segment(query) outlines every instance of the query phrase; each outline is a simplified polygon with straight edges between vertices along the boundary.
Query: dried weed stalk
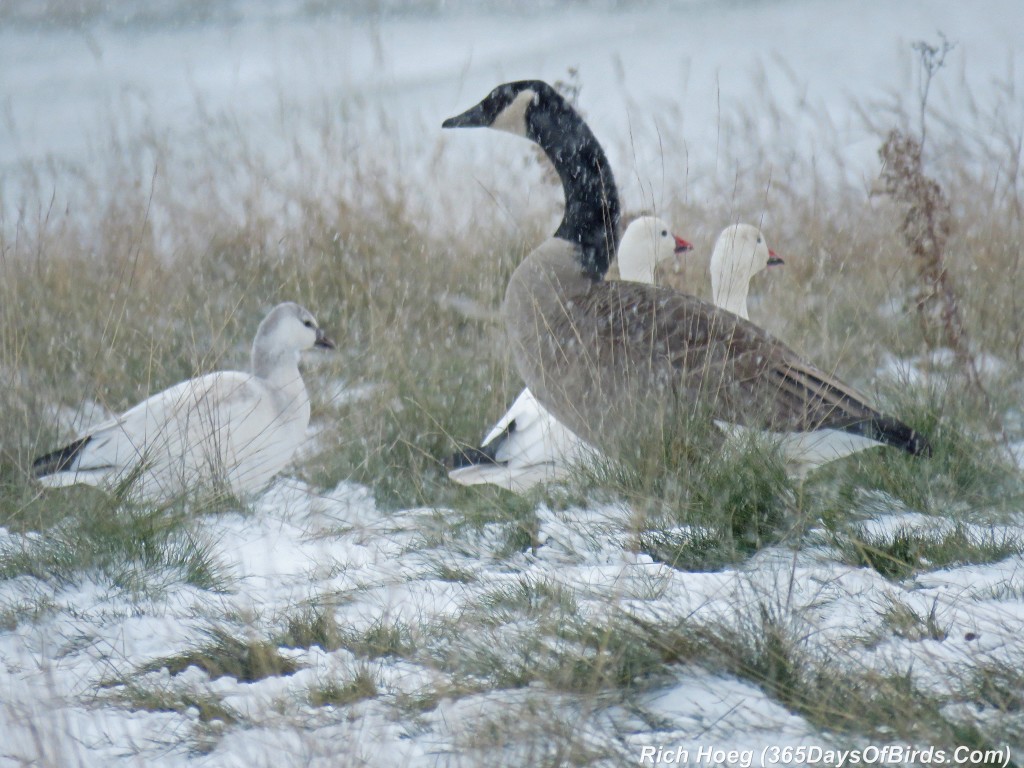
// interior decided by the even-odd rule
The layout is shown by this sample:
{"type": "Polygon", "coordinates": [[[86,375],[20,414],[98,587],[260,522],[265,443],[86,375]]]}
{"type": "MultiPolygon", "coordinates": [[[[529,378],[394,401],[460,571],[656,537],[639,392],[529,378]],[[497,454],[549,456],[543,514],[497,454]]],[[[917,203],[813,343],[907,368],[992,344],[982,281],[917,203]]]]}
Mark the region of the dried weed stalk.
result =
{"type": "Polygon", "coordinates": [[[914,298],[925,341],[931,349],[944,345],[953,350],[957,363],[972,384],[984,393],[967,333],[959,308],[959,296],[944,265],[946,245],[952,228],[950,205],[940,184],[925,174],[922,157],[926,133],[927,100],[932,79],[945,63],[946,56],[955,46],[940,31],[941,45],[932,45],[924,41],[915,42],[911,47],[918,53],[921,67],[920,102],[920,139],[893,128],[878,152],[883,164],[881,179],[885,192],[906,210],[901,229],[906,244],[914,258],[920,281],[914,298]]]}
{"type": "Polygon", "coordinates": [[[926,140],[927,125],[926,120],[927,103],[932,80],[936,73],[944,67],[947,55],[956,47],[956,43],[948,40],[941,30],[938,34],[941,41],[938,45],[931,44],[926,41],[917,41],[911,45],[912,49],[918,53],[920,69],[919,96],[919,113],[921,143],[922,147],[926,140]]]}
{"type": "Polygon", "coordinates": [[[951,230],[951,215],[949,203],[940,185],[924,173],[921,144],[917,139],[893,128],[879,151],[883,164],[881,176],[885,192],[906,210],[901,227],[903,238],[914,259],[921,282],[914,297],[925,338],[930,347],[945,345],[953,349],[961,365],[971,360],[967,335],[958,307],[958,297],[944,264],[945,249],[951,230]]]}
{"type": "Polygon", "coordinates": [[[915,299],[924,337],[931,349],[944,345],[953,351],[957,363],[969,383],[984,400],[1004,441],[1006,434],[993,409],[991,399],[981,379],[979,369],[959,307],[959,296],[944,265],[945,249],[951,229],[950,205],[940,185],[924,173],[921,142],[897,129],[892,129],[879,151],[883,164],[881,179],[886,193],[906,209],[901,228],[904,240],[914,259],[920,280],[915,299]]]}

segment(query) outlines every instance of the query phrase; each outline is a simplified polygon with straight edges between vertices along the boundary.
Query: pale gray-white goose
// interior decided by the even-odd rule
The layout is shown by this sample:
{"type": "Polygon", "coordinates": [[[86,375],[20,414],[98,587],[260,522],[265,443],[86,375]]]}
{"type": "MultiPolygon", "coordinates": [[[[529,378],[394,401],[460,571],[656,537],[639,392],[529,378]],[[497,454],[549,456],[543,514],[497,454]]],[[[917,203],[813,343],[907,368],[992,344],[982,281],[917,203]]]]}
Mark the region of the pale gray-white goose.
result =
{"type": "Polygon", "coordinates": [[[298,365],[301,351],[315,347],[334,349],[334,344],[318,326],[311,312],[288,301],[273,308],[258,327],[251,353],[252,373],[232,371],[216,372],[185,381],[150,397],[112,420],[96,426],[68,445],[33,461],[33,472],[44,485],[56,487],[82,483],[113,488],[125,482],[132,498],[164,502],[190,493],[199,488],[221,487],[241,496],[261,490],[289,461],[305,439],[310,417],[310,402],[298,365]]]}
{"type": "Polygon", "coordinates": [[[738,316],[692,296],[661,287],[603,280],[613,253],[619,216],[618,192],[605,154],[585,122],[555,90],[542,81],[519,81],[498,86],[481,103],[444,122],[443,127],[492,127],[531,139],[543,148],[561,178],[566,200],[564,217],[555,234],[527,256],[509,281],[502,310],[516,368],[539,402],[575,434],[608,455],[622,454],[646,428],[674,429],[692,417],[786,434],[831,429],[869,438],[919,455],[931,452],[927,440],[904,423],[875,411],[854,389],[807,362],[763,329],[738,316]]]}
{"type": "MultiPolygon", "coordinates": [[[[449,478],[463,485],[493,484],[521,494],[539,483],[550,482],[564,477],[573,465],[594,455],[593,449],[553,417],[526,388],[518,396],[510,408],[485,437],[480,448],[457,453],[449,459],[449,478]]],[[[642,216],[630,223],[623,235],[617,254],[620,279],[644,283],[654,283],[656,266],[693,247],[689,243],[671,232],[670,226],[656,216],[642,216]]]]}
{"type": "Polygon", "coordinates": [[[748,320],[747,301],[750,282],[755,276],[768,267],[783,264],[783,260],[769,248],[763,235],[758,228],[748,224],[738,223],[725,228],[716,240],[709,266],[713,303],[719,307],[748,320]]]}

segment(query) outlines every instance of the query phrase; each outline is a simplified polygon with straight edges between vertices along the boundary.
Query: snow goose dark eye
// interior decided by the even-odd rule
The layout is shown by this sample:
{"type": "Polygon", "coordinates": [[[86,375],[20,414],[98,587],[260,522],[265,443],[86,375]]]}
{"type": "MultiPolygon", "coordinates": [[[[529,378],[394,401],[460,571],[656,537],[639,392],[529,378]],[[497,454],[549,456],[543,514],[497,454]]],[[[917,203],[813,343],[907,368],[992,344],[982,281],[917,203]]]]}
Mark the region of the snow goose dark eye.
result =
{"type": "Polygon", "coordinates": [[[661,235],[663,237],[667,237],[668,235],[668,231],[666,230],[662,230],[661,235]]]}
{"type": "Polygon", "coordinates": [[[306,327],[311,329],[315,327],[314,323],[311,319],[307,319],[303,321],[303,325],[306,327]]]}

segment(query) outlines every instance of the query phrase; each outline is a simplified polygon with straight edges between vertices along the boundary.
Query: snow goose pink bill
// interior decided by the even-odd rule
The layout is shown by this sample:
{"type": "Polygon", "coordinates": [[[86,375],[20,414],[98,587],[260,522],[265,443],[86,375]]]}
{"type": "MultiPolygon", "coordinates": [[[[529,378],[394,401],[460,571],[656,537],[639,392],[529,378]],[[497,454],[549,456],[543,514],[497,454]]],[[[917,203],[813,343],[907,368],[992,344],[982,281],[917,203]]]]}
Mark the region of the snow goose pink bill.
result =
{"type": "Polygon", "coordinates": [[[307,309],[288,301],[273,308],[258,327],[251,353],[251,373],[232,371],[216,372],[185,381],[150,397],[119,416],[92,429],[68,445],[35,460],[32,470],[44,486],[57,487],[83,483],[112,489],[126,483],[130,497],[163,503],[204,488],[224,488],[241,497],[260,491],[290,460],[305,439],[310,417],[310,402],[299,368],[300,352],[315,347],[330,349],[335,347],[307,309]]]}
{"type": "MultiPolygon", "coordinates": [[[[493,484],[518,493],[525,492],[537,484],[558,480],[565,476],[573,465],[594,457],[594,449],[561,424],[541,405],[527,387],[520,393],[510,408],[485,437],[480,448],[460,452],[449,458],[449,478],[463,485],[493,484]]],[[[671,232],[669,225],[657,217],[646,216],[635,219],[627,228],[618,249],[617,258],[621,280],[654,283],[657,265],[672,260],[679,254],[693,248],[689,243],[671,232]]]]}
{"type": "Polygon", "coordinates": [[[494,127],[530,139],[542,147],[560,176],[566,201],[563,218],[555,234],[527,256],[511,276],[501,310],[517,370],[537,400],[564,426],[611,458],[633,449],[637,434],[676,429],[692,417],[784,434],[836,430],[887,444],[914,454],[930,454],[928,439],[900,421],[882,414],[842,381],[807,362],[765,330],[732,313],[687,294],[660,287],[624,281],[605,281],[620,216],[617,187],[605,154],[588,126],[566,100],[546,83],[534,80],[501,84],[475,106],[443,122],[443,128],[494,127]]]}

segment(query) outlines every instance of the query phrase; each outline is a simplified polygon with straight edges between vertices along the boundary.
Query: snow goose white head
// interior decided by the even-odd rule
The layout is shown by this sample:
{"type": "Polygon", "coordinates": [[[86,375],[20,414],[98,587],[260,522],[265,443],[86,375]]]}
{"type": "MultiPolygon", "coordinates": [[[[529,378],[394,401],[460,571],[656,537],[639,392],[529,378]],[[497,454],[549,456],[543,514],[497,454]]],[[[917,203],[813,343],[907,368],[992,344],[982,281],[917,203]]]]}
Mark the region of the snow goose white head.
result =
{"type": "Polygon", "coordinates": [[[644,216],[636,219],[628,226],[619,245],[617,256],[620,276],[622,280],[654,284],[656,265],[673,260],[676,255],[691,250],[693,245],[674,234],[668,224],[659,218],[652,216],[644,216]]]}
{"type": "Polygon", "coordinates": [[[710,263],[713,302],[717,306],[748,320],[747,301],[750,280],[766,267],[785,263],[768,246],[759,228],[746,224],[735,224],[723,230],[716,242],[710,263]]]}
{"type": "Polygon", "coordinates": [[[252,347],[252,371],[258,377],[268,379],[273,378],[273,372],[282,366],[291,367],[297,364],[299,355],[302,351],[316,347],[334,350],[336,345],[318,325],[312,313],[294,302],[286,302],[275,306],[259,325],[252,347]]]}

